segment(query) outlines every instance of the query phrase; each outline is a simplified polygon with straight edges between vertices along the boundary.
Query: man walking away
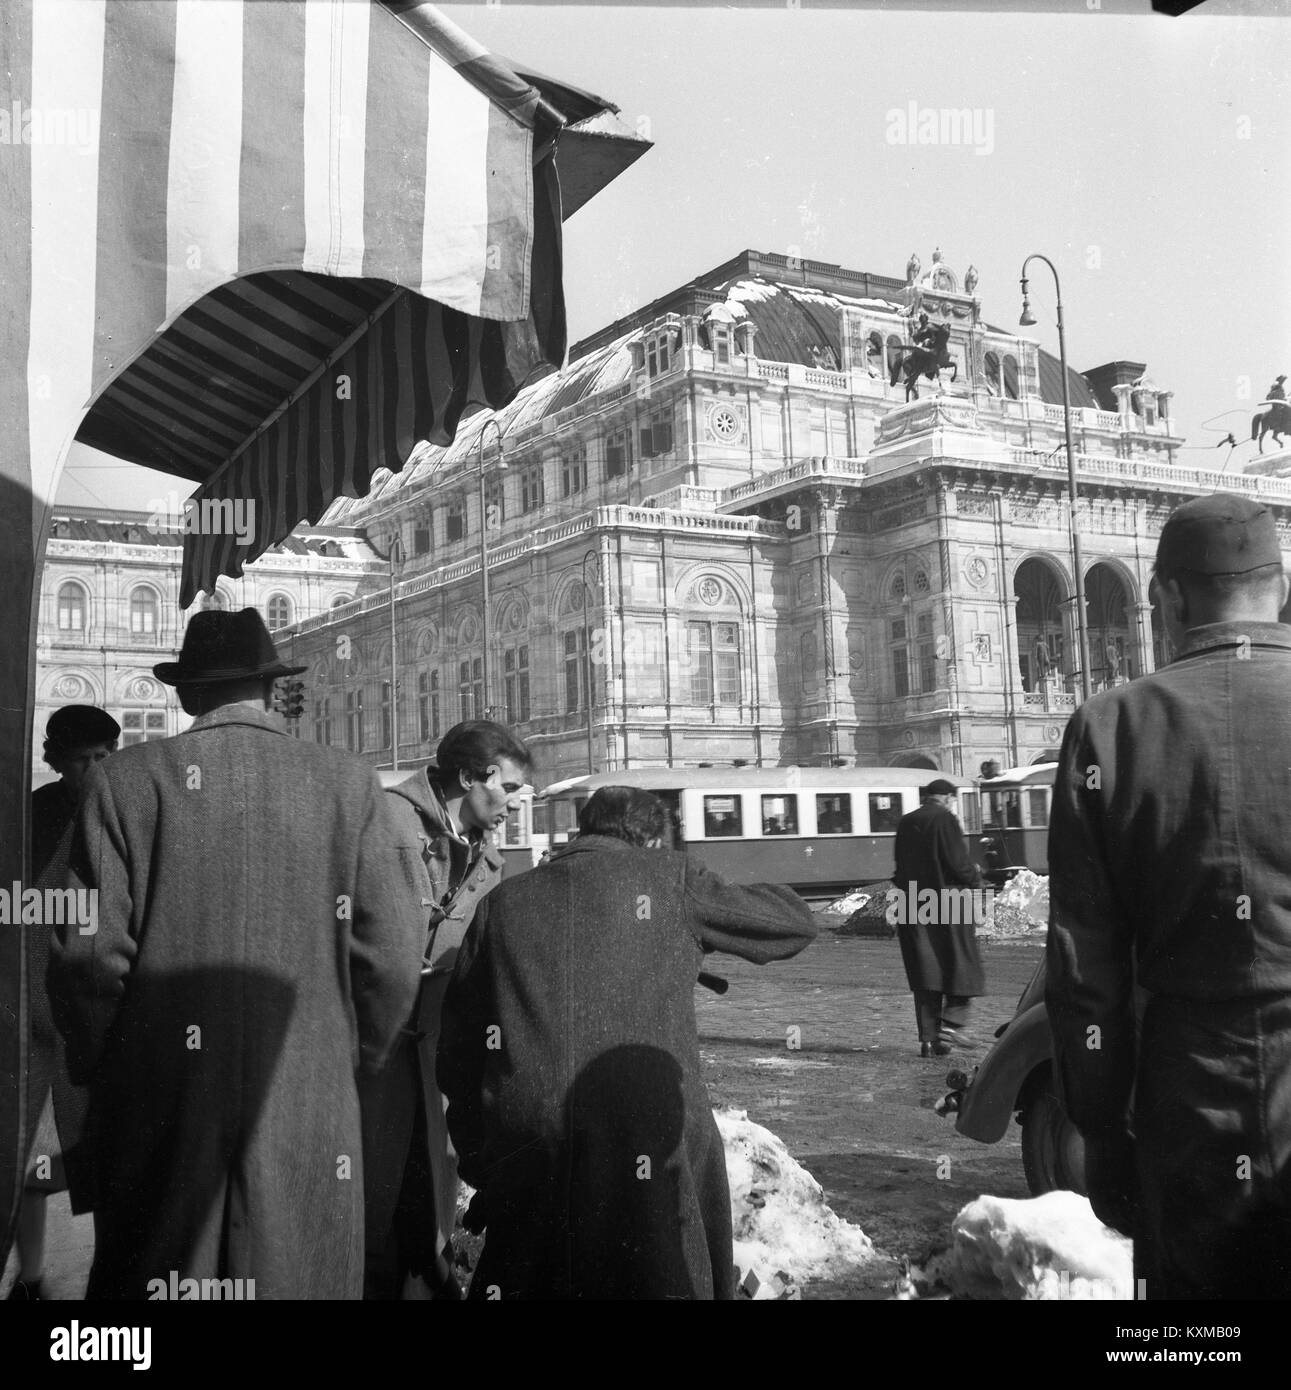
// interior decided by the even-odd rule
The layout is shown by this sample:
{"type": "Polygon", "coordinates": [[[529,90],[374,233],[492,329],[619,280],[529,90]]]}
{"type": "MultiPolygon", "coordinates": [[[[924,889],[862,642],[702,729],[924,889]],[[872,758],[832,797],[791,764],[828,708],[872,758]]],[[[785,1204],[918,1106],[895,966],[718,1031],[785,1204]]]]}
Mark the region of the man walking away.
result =
{"type": "Polygon", "coordinates": [[[936,779],[922,789],[922,806],[901,818],[895,835],[895,885],[908,907],[898,922],[899,941],[909,986],[914,996],[921,1057],[944,1056],[957,1044],[962,1045],[972,998],[984,994],[984,975],[975,934],[976,912],[969,892],[982,886],[982,872],[971,859],[962,830],[953,810],[958,789],[946,779],[936,779]],[[921,891],[935,890],[936,906],[919,907],[921,891]]]}
{"type": "Polygon", "coordinates": [[[74,1081],[88,1083],[97,1244],[86,1297],[142,1299],[176,1287],[175,1280],[231,1280],[216,1297],[358,1299],[363,1275],[363,1175],[357,1070],[381,1067],[416,996],[422,919],[396,890],[400,872],[386,798],[372,769],[354,756],[290,738],[269,708],[274,677],[302,671],[282,664],[257,611],[237,613],[198,612],[189,623],[179,660],[154,667],[195,720],[184,734],[127,748],[88,773],[72,846],[72,881],[97,892],[97,929],[57,928],[49,975],[50,994],[74,1081]]]}
{"type": "Polygon", "coordinates": [[[1085,1140],[1087,1181],[1095,1213],[1135,1239],[1135,1273],[1148,1299],[1291,1299],[1291,812],[1291,628],[1278,621],[1289,594],[1273,514],[1257,500],[1219,494],[1185,503],[1164,524],[1157,551],[1152,595],[1177,654],[1168,667],[1090,699],[1068,724],[1055,785],[1049,842],[1051,925],[1047,948],[1048,1002],[1060,1099],[1085,1140]],[[1136,984],[1146,996],[1136,1031],[1136,984]]]}

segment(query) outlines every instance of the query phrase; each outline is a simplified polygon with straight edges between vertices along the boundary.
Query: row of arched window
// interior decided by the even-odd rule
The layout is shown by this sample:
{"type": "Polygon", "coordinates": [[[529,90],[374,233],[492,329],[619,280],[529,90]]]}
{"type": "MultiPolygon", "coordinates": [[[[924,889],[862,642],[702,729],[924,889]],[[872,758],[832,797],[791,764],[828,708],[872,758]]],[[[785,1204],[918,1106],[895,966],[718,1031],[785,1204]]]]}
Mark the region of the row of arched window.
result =
{"type": "MultiPolygon", "coordinates": [[[[161,597],[156,589],[146,584],[138,584],[130,591],[127,601],[128,623],[131,635],[142,638],[155,636],[161,628],[161,597]]],[[[88,626],[89,599],[87,589],[77,581],[67,580],[58,587],[56,602],[56,623],[58,631],[65,634],[84,633],[88,626]]],[[[270,631],[276,631],[290,625],[295,619],[294,603],[289,595],[275,592],[265,603],[265,618],[270,631]]],[[[201,608],[206,609],[224,609],[229,606],[227,598],[221,591],[203,598],[201,608]]],[[[332,607],[338,607],[350,601],[349,595],[341,595],[333,600],[332,607]]]]}

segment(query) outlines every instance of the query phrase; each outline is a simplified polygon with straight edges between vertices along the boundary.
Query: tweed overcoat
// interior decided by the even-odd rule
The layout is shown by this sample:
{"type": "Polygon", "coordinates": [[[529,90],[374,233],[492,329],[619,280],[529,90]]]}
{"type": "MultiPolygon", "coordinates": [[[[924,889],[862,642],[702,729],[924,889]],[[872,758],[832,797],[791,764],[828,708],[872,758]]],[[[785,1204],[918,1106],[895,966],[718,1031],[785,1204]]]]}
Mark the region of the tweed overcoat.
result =
{"type": "Polygon", "coordinates": [[[758,962],[793,956],[816,934],[812,914],[792,890],[767,885],[736,887],[675,851],[638,849],[614,838],[583,835],[535,870],[504,882],[482,903],[462,948],[444,1006],[438,1069],[463,1179],[476,1188],[469,1224],[488,1228],[469,1296],[512,1298],[728,1298],[733,1296],[732,1218],[723,1147],[702,1076],[693,994],[704,952],[718,949],[758,962]]]}
{"type": "MultiPolygon", "coordinates": [[[[895,887],[911,903],[911,884],[917,897],[919,891],[978,887],[981,874],[971,859],[963,833],[955,814],[931,799],[899,821],[895,839],[895,887]]],[[[898,936],[910,990],[929,990],[960,997],[975,997],[985,993],[984,975],[972,915],[957,908],[951,915],[959,920],[930,922],[907,921],[898,925],[898,936]]]]}
{"type": "Polygon", "coordinates": [[[443,1001],[461,944],[480,901],[500,881],[503,861],[490,836],[464,837],[453,829],[435,769],[422,769],[386,786],[402,869],[401,893],[423,923],[415,965],[424,971],[414,1012],[387,1066],[379,1075],[361,1079],[365,1133],[368,1264],[372,1292],[405,1260],[434,1285],[444,1284],[451,1272],[442,1254],[454,1228],[458,1187],[457,1167],[444,1116],[444,1100],[435,1079],[435,1060],[443,1001]],[[418,1121],[423,1128],[412,1170],[407,1165],[418,1121]],[[450,915],[430,926],[432,911],[450,900],[450,915]],[[419,1168],[423,1155],[429,1172],[419,1168]]]}
{"type": "Polygon", "coordinates": [[[50,956],[49,991],[73,1080],[89,1082],[88,1138],[93,1150],[97,1247],[87,1297],[147,1298],[152,1279],[253,1278],[255,1298],[359,1298],[362,1289],[363,1175],[357,1069],[380,1069],[414,1003],[422,922],[397,887],[403,875],[385,797],[373,770],[352,755],[287,737],[278,718],[241,703],[202,715],[183,735],[127,748],[94,768],[87,777],[72,850],[72,879],[98,891],[97,932],[58,927],[50,956]]]}

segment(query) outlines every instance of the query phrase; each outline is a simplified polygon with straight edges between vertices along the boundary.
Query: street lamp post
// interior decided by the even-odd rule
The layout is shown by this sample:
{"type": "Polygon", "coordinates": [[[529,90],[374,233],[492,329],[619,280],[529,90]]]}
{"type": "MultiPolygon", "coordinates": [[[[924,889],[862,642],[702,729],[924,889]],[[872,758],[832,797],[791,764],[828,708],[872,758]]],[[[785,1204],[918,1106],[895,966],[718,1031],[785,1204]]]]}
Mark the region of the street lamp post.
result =
{"type": "Polygon", "coordinates": [[[1069,537],[1075,581],[1076,612],[1082,698],[1087,701],[1091,697],[1090,662],[1084,579],[1077,515],[1078,488],[1071,427],[1067,359],[1059,277],[1055,265],[1045,256],[1035,252],[1024,260],[1021,276],[1023,311],[1019,320],[1020,326],[1034,326],[1037,322],[1029,306],[1027,268],[1031,260],[1039,259],[1048,266],[1055,280],[1057,329],[1059,342],[1061,381],[1069,491],[1069,537]]]}
{"type": "Polygon", "coordinates": [[[497,433],[498,467],[505,470],[506,464],[502,444],[503,432],[495,416],[490,416],[481,428],[478,444],[477,460],[480,519],[480,558],[482,601],[482,718],[489,718],[492,707],[490,703],[488,542],[487,538],[488,522],[484,470],[484,441],[486,428],[491,424],[497,433]]]}
{"type": "Polygon", "coordinates": [[[599,555],[595,549],[589,549],[583,557],[580,568],[582,572],[584,617],[583,624],[584,646],[583,658],[585,694],[588,776],[594,775],[593,715],[590,628],[590,595],[586,571],[587,560],[592,559],[596,564],[597,574],[599,579],[599,555]]]}

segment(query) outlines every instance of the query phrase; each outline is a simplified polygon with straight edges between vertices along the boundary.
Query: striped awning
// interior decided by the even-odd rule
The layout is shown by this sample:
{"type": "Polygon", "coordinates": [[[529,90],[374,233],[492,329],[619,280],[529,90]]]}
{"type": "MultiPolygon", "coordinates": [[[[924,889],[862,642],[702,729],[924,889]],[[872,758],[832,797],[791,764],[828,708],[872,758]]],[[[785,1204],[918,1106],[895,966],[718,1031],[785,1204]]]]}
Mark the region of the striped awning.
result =
{"type": "MultiPolygon", "coordinates": [[[[62,464],[73,438],[198,483],[208,501],[237,496],[258,503],[251,544],[204,534],[185,552],[184,604],[341,495],[361,493],[377,467],[399,469],[417,439],[448,440],[470,407],[505,405],[525,380],[564,361],[560,169],[583,200],[647,149],[600,100],[580,92],[568,113],[550,99],[575,90],[519,76],[428,6],[400,0],[5,0],[0,7],[0,398],[0,586],[7,602],[0,630],[0,776],[12,792],[0,800],[0,882],[22,878],[34,684],[35,582],[62,464]]],[[[20,933],[5,933],[0,955],[0,1114],[7,1114],[19,1072],[20,933]]],[[[14,1152],[0,1143],[0,1203],[18,1189],[14,1152]]]]}

